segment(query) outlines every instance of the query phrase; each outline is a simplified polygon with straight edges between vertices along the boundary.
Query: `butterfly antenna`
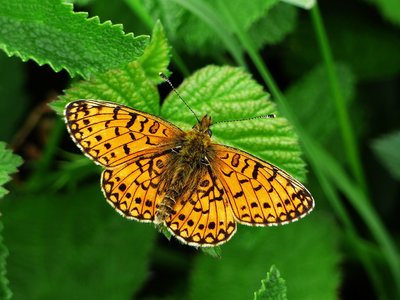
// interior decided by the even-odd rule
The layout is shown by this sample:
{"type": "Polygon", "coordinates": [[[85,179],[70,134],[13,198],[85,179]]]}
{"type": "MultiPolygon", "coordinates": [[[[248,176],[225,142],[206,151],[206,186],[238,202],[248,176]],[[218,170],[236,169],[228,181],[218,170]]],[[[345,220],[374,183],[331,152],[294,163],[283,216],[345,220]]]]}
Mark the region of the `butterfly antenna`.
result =
{"type": "Polygon", "coordinates": [[[172,89],[176,94],[182,101],[186,106],[192,113],[195,117],[198,122],[200,123],[200,121],[198,117],[191,107],[188,104],[181,96],[177,90],[173,85],[170,80],[166,77],[166,75],[161,72],[160,71],[159,75],[162,79],[168,83],[172,89]]]}
{"type": "Polygon", "coordinates": [[[233,122],[244,121],[256,119],[273,118],[277,117],[276,116],[275,114],[266,114],[268,115],[264,115],[252,117],[240,119],[231,120],[227,120],[219,121],[212,124],[214,125],[220,123],[228,123],[233,122]]]}

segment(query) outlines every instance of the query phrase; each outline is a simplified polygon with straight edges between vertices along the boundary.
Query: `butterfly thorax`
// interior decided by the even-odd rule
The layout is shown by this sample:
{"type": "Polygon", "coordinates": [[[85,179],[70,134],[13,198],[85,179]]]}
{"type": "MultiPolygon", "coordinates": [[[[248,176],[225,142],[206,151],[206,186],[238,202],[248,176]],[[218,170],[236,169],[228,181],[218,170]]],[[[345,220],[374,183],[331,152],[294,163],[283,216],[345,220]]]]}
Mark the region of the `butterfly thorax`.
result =
{"type": "Polygon", "coordinates": [[[170,215],[174,212],[174,204],[178,201],[189,201],[192,194],[198,185],[199,181],[207,170],[214,156],[211,138],[211,132],[209,128],[211,124],[211,118],[205,115],[200,122],[194,126],[192,130],[185,132],[177,138],[172,149],[172,153],[167,163],[168,167],[166,172],[163,173],[159,183],[161,188],[165,195],[156,212],[155,223],[161,223],[170,215]]]}

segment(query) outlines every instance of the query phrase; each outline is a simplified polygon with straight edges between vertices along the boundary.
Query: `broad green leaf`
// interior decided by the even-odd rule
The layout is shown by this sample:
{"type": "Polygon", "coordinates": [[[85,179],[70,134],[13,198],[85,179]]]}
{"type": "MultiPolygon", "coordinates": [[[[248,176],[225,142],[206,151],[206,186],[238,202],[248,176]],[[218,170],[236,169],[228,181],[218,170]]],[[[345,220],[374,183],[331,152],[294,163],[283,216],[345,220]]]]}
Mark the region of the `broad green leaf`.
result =
{"type": "MultiPolygon", "coordinates": [[[[304,164],[300,157],[300,151],[297,139],[287,121],[277,112],[274,104],[268,100],[268,94],[264,92],[262,87],[253,80],[250,75],[239,68],[227,67],[208,66],[198,71],[184,81],[178,89],[180,94],[197,114],[200,119],[205,114],[211,115],[214,122],[222,121],[235,120],[274,113],[278,117],[273,119],[258,119],[236,122],[230,122],[215,124],[212,128],[214,141],[243,149],[284,169],[299,179],[305,179],[304,164]]],[[[185,130],[191,129],[196,120],[192,113],[184,107],[182,102],[175,93],[170,93],[162,108],[161,115],[165,118],[175,123],[185,130]]]]}
{"type": "Polygon", "coordinates": [[[396,25],[400,26],[400,1],[396,0],[366,0],[369,2],[374,4],[378,9],[384,18],[396,25]]]}
{"type": "Polygon", "coordinates": [[[252,38],[254,44],[258,48],[260,48],[266,44],[275,44],[281,42],[289,33],[293,31],[297,22],[297,15],[298,17],[297,9],[292,6],[288,5],[284,3],[279,3],[271,8],[268,12],[266,16],[253,23],[249,31],[249,33],[252,38]]]}
{"type": "Polygon", "coordinates": [[[337,299],[337,292],[340,276],[338,269],[339,258],[337,244],[338,236],[334,226],[327,216],[319,215],[316,211],[304,219],[288,225],[267,228],[240,226],[236,234],[223,248],[222,258],[218,260],[204,255],[197,256],[193,267],[189,293],[192,300],[201,299],[228,299],[232,300],[239,299],[248,299],[252,297],[252,293],[259,288],[260,278],[265,277],[265,273],[272,264],[276,265],[286,282],[288,299],[337,299]]]}
{"type": "Polygon", "coordinates": [[[316,4],[316,0],[280,0],[281,2],[285,2],[301,8],[308,9],[310,9],[316,4]]]}
{"type": "Polygon", "coordinates": [[[15,135],[17,127],[23,116],[22,116],[26,109],[26,97],[24,97],[24,72],[23,64],[18,58],[9,58],[4,54],[0,52],[0,65],[1,69],[0,76],[0,119],[3,124],[7,124],[7,126],[0,126],[0,140],[10,142],[10,139],[15,135]]]}
{"type": "Polygon", "coordinates": [[[90,12],[94,15],[98,16],[102,20],[109,20],[115,24],[123,24],[125,32],[134,32],[138,34],[150,34],[152,28],[147,26],[154,23],[151,19],[152,23],[146,24],[143,23],[140,15],[131,8],[129,2],[135,2],[140,3],[137,5],[142,5],[142,1],[133,0],[113,1],[111,4],[109,0],[95,0],[90,3],[90,12]]]}
{"type": "Polygon", "coordinates": [[[7,149],[6,150],[6,145],[4,142],[0,142],[0,198],[1,198],[9,192],[2,186],[6,183],[11,180],[10,174],[17,172],[17,168],[22,164],[22,159],[17,155],[13,154],[11,150],[7,149]]]}
{"type": "Polygon", "coordinates": [[[14,299],[130,299],[137,293],[148,276],[149,257],[153,247],[156,234],[154,226],[124,219],[107,204],[100,190],[99,183],[91,187],[81,186],[73,193],[54,194],[46,191],[42,194],[30,195],[13,193],[2,206],[4,227],[4,239],[10,251],[8,262],[8,272],[11,287],[14,293],[14,299]]]}
{"type": "Polygon", "coordinates": [[[87,81],[82,81],[72,85],[60,99],[52,103],[51,106],[57,113],[62,114],[64,108],[67,103],[74,100],[83,99],[89,99],[106,100],[116,102],[130,106],[137,109],[156,114],[159,112],[159,96],[155,83],[160,81],[158,72],[166,72],[170,57],[168,45],[160,23],[156,23],[149,46],[145,50],[143,56],[137,61],[132,62],[120,69],[112,70],[102,74],[98,74],[87,81]]]}
{"type": "Polygon", "coordinates": [[[283,300],[287,299],[287,290],[285,280],[281,278],[280,273],[277,268],[273,265],[268,273],[266,279],[261,280],[262,285],[258,291],[254,293],[254,300],[283,300]]]}
{"type": "Polygon", "coordinates": [[[133,37],[133,34],[124,34],[121,25],[113,25],[109,22],[101,23],[97,17],[87,18],[87,13],[73,13],[72,5],[52,0],[37,1],[33,0],[16,0],[14,1],[0,1],[0,46],[9,56],[14,55],[18,56],[24,61],[31,59],[36,61],[39,65],[48,64],[56,71],[66,69],[71,76],[80,75],[87,77],[91,74],[100,72],[119,67],[141,56],[148,41],[148,36],[133,37]]]}
{"type": "Polygon", "coordinates": [[[388,135],[387,135],[376,140],[372,142],[372,147],[376,155],[377,155],[381,162],[391,174],[395,178],[400,181],[400,132],[398,131],[388,135]]]}

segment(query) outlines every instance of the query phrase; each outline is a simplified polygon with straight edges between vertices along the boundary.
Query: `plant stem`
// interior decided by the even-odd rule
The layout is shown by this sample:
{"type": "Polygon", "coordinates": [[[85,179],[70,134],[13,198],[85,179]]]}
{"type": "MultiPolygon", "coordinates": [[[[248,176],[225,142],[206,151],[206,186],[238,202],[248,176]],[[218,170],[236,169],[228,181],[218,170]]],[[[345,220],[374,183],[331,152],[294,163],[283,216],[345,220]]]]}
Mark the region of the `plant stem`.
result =
{"type": "Polygon", "coordinates": [[[356,144],[356,140],[353,131],[343,95],[340,88],[338,79],[336,74],[330,46],[322,20],[317,3],[311,10],[311,16],[316,34],[321,53],[323,59],[330,85],[332,96],[336,110],[338,121],[348,160],[354,176],[364,192],[367,192],[366,184],[360,157],[356,144]]]}
{"type": "Polygon", "coordinates": [[[235,60],[237,64],[245,68],[247,67],[243,57],[242,49],[240,45],[234,37],[233,34],[223,21],[221,21],[213,8],[203,1],[193,0],[171,0],[176,3],[177,3],[188,10],[202,20],[205,24],[209,25],[212,30],[214,30],[231,54],[235,60]]]}
{"type": "MultiPolygon", "coordinates": [[[[338,215],[344,224],[347,231],[352,235],[356,235],[356,231],[347,214],[345,209],[341,203],[329,181],[331,173],[326,169],[330,169],[322,167],[326,164],[326,157],[330,158],[330,163],[340,170],[342,170],[338,164],[332,159],[329,154],[320,147],[307,133],[296,116],[289,107],[286,100],[274,80],[247,34],[236,24],[235,20],[227,7],[219,1],[217,1],[220,10],[223,15],[232,26],[241,43],[245,48],[263,79],[280,106],[281,109],[296,129],[303,142],[302,145],[319,181],[322,185],[327,196],[338,215]]],[[[400,282],[400,272],[398,268],[398,261],[395,247],[380,221],[378,216],[374,214],[371,207],[364,205],[359,205],[360,194],[357,188],[353,188],[352,192],[347,194],[350,201],[362,218],[378,243],[385,255],[388,266],[397,282],[400,282]]],[[[359,254],[362,262],[376,288],[377,292],[383,289],[380,280],[375,274],[374,269],[365,254],[360,252],[359,246],[356,250],[359,254]]],[[[368,203],[366,193],[361,193],[364,204],[368,203]]],[[[348,188],[348,186],[340,185],[341,188],[348,188]]],[[[348,178],[346,185],[350,182],[348,178]]],[[[400,290],[397,295],[400,297],[400,290]]]]}
{"type": "Polygon", "coordinates": [[[154,24],[154,22],[152,18],[145,8],[144,7],[141,0],[125,0],[125,2],[131,9],[147,27],[148,28],[151,30],[153,28],[154,24]]]}

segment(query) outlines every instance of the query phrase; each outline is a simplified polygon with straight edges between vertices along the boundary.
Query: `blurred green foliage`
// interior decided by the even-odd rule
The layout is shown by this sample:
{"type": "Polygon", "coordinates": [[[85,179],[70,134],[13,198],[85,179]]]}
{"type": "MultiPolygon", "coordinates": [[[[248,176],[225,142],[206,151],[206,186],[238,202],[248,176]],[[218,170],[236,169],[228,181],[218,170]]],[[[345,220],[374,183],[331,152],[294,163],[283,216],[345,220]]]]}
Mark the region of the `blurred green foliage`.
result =
{"type": "MultiPolygon", "coordinates": [[[[9,143],[25,160],[20,173],[6,188],[12,192],[0,202],[3,228],[0,234],[0,298],[24,299],[251,299],[255,293],[267,299],[309,299],[400,298],[399,221],[397,217],[399,188],[399,106],[400,50],[398,5],[396,1],[321,1],[311,8],[313,1],[181,0],[70,1],[76,7],[56,1],[20,0],[10,1],[0,0],[0,47],[10,58],[0,52],[0,139],[9,143]],[[166,238],[151,225],[125,220],[106,204],[98,183],[101,170],[80,154],[67,136],[61,115],[66,102],[83,98],[116,101],[165,118],[188,130],[195,119],[177,97],[161,80],[159,71],[172,76],[182,96],[198,114],[210,113],[215,121],[237,119],[270,113],[277,113],[277,118],[218,124],[212,130],[217,141],[239,147],[276,164],[307,183],[316,200],[316,210],[303,220],[283,227],[251,228],[239,225],[237,234],[218,250],[216,257],[166,238]],[[61,96],[50,104],[58,116],[43,108],[56,94],[61,96]],[[301,142],[308,173],[303,162],[297,136],[301,142]],[[53,79],[62,81],[63,95],[53,79]],[[61,69],[69,73],[56,74],[61,69]]],[[[3,185],[21,163],[1,142],[0,169],[3,185]]]]}

